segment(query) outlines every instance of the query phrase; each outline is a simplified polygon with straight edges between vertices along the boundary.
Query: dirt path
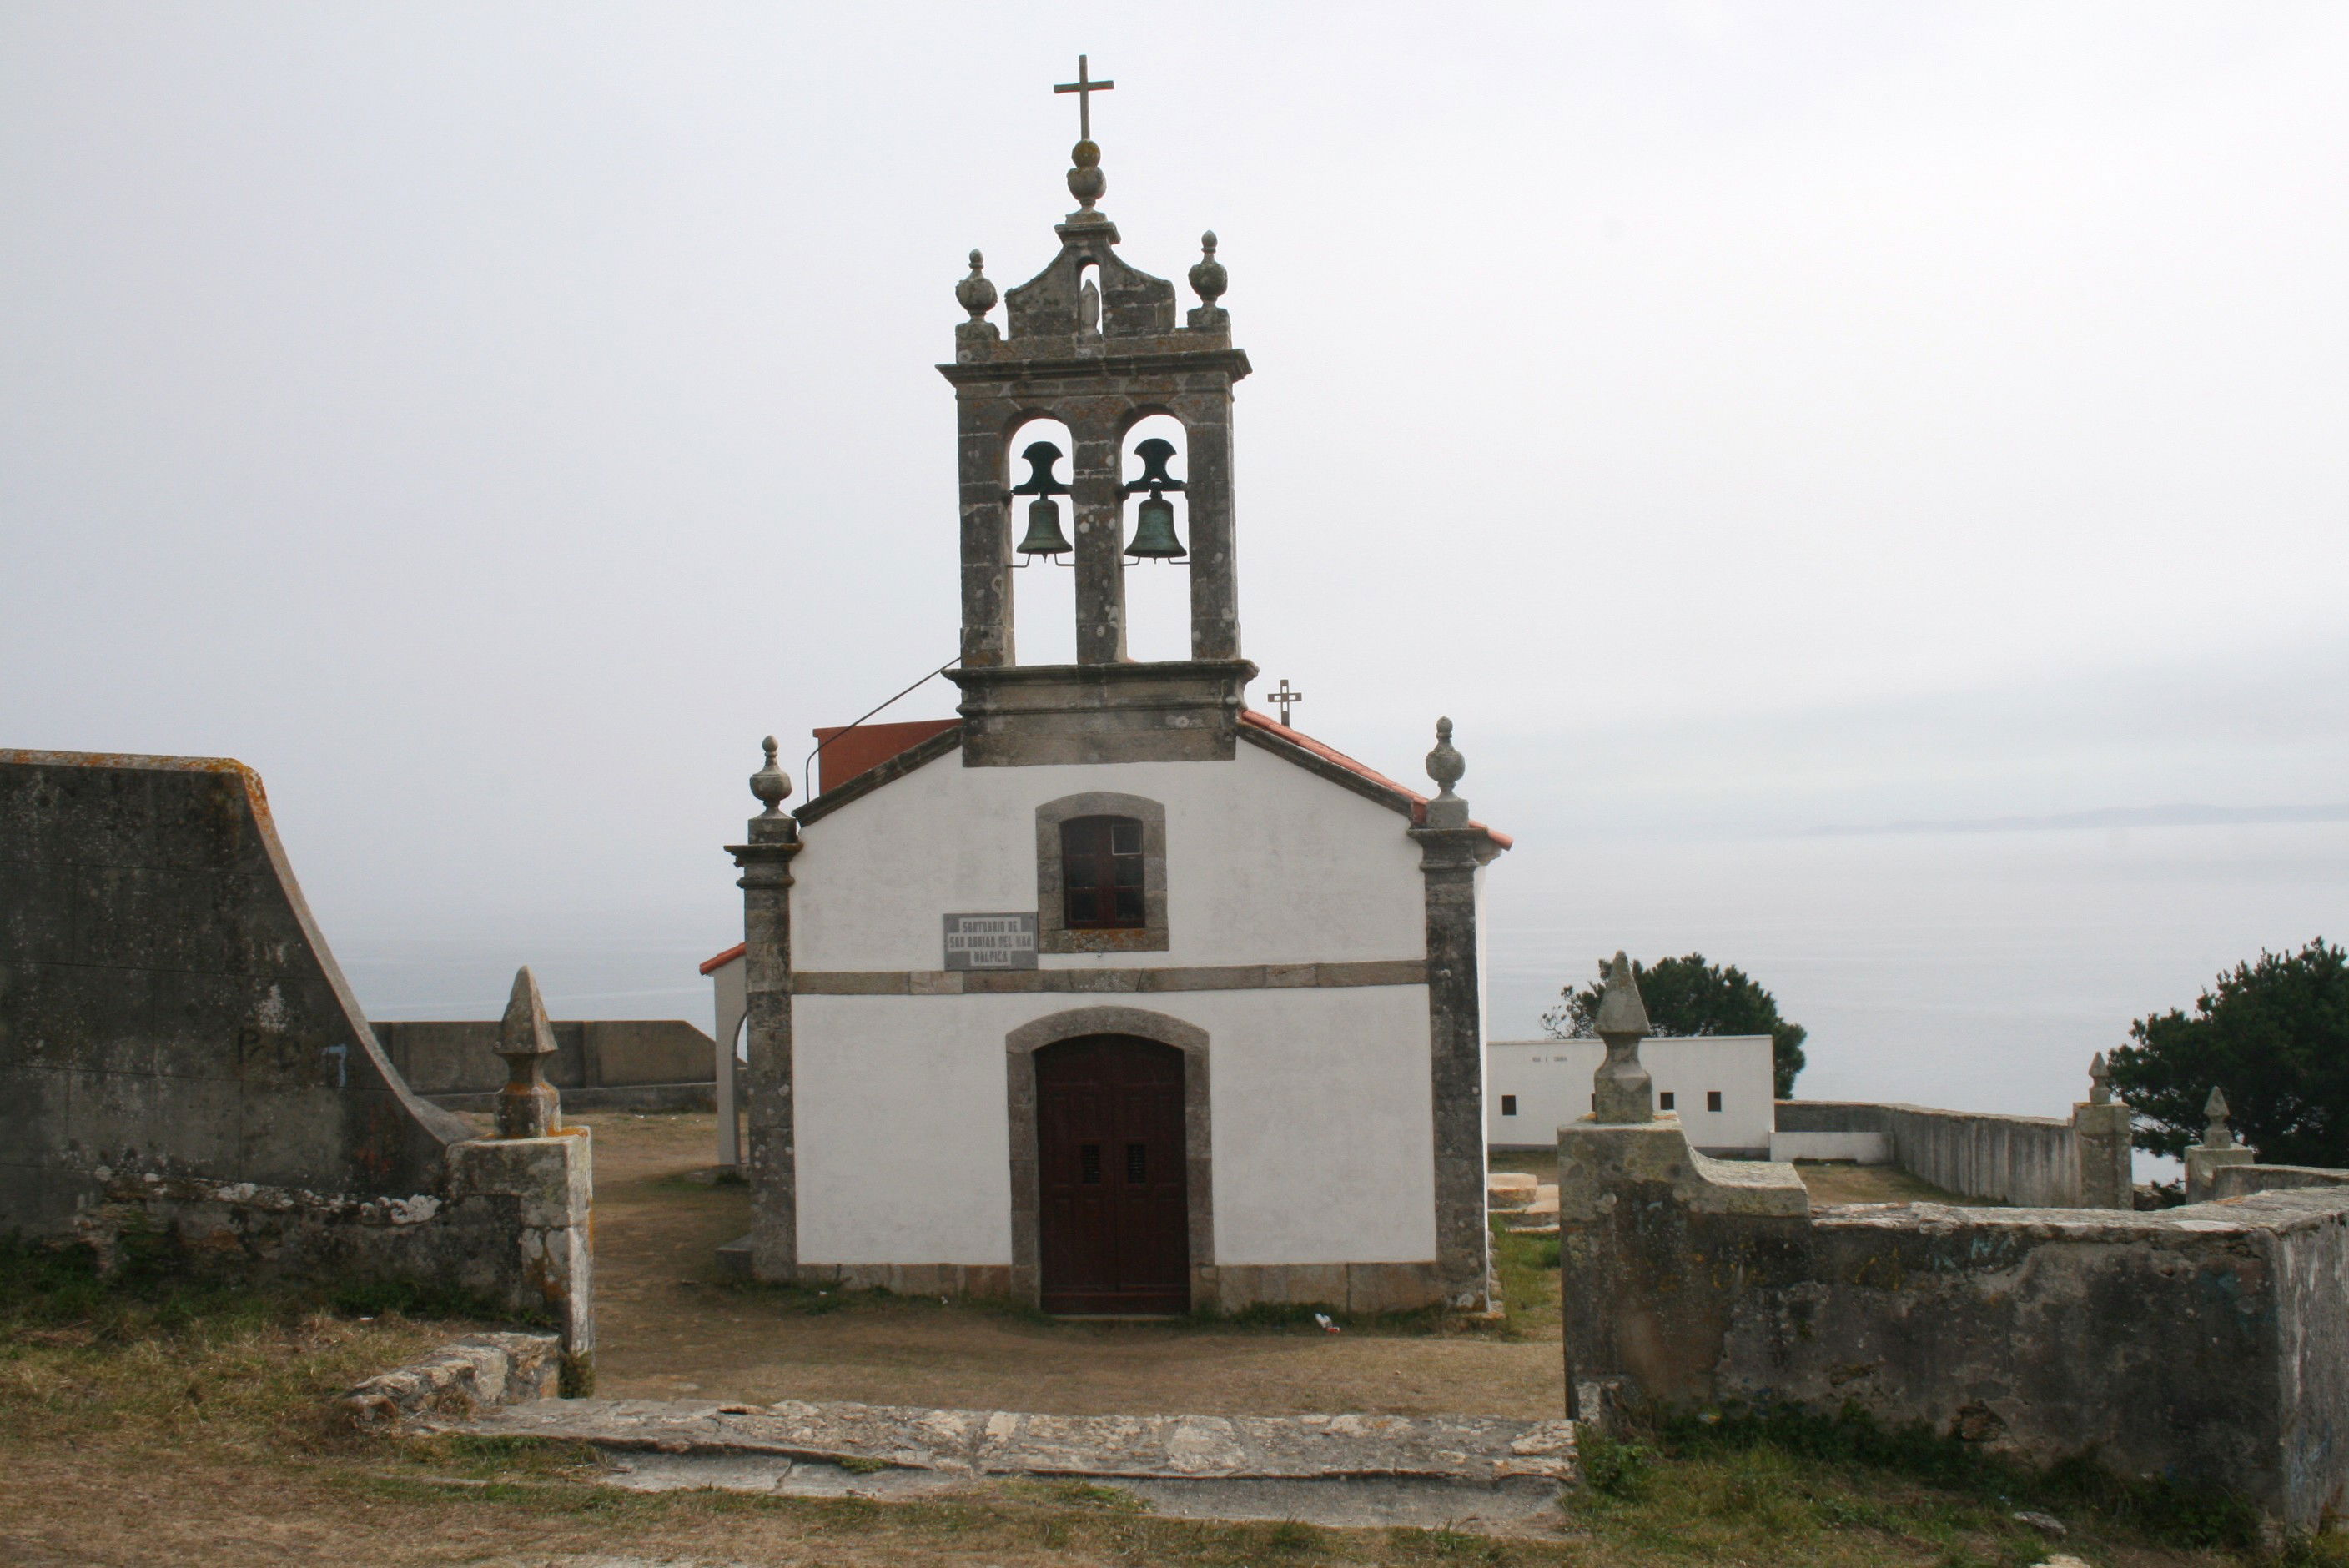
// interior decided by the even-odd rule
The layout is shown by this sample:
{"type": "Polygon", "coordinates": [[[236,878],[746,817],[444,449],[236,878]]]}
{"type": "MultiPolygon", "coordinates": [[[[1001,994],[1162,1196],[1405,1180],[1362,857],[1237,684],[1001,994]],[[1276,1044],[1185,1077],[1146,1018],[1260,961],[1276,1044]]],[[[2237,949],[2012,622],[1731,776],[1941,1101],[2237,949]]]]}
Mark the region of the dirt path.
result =
{"type": "Polygon", "coordinates": [[[598,1393],[614,1398],[692,1397],[762,1403],[791,1397],[1084,1414],[1376,1411],[1410,1414],[1471,1413],[1542,1419],[1563,1410],[1562,1351],[1555,1337],[1511,1341],[1485,1335],[1324,1334],[1170,1323],[1066,1323],[906,1298],[823,1297],[724,1285],[713,1262],[714,1248],[750,1228],[748,1190],[706,1181],[714,1138],[709,1116],[581,1115],[595,1130],[598,1393]]]}

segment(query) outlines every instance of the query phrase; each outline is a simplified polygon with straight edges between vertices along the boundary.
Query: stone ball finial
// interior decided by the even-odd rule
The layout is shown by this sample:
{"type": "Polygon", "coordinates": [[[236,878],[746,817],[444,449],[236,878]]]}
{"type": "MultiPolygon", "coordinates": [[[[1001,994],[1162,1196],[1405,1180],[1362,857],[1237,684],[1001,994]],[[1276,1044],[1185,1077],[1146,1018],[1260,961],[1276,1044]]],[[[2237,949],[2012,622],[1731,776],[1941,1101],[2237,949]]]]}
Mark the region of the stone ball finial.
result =
{"type": "Polygon", "coordinates": [[[765,758],[764,766],[749,779],[751,794],[764,804],[763,815],[771,817],[781,815],[781,802],[791,794],[792,786],[790,778],[778,765],[777,755],[779,748],[777,738],[770,735],[761,741],[765,758]]]}
{"type": "Polygon", "coordinates": [[[1206,306],[1213,308],[1228,288],[1228,273],[1225,266],[1215,259],[1218,240],[1212,230],[1202,234],[1203,259],[1190,268],[1188,281],[1206,306]]]}
{"type": "Polygon", "coordinates": [[[1428,776],[1440,785],[1439,799],[1454,799],[1454,786],[1465,775],[1464,758],[1452,745],[1454,724],[1448,717],[1439,717],[1436,727],[1436,746],[1425,758],[1425,767],[1428,776]]]}
{"type": "Polygon", "coordinates": [[[969,253],[970,272],[967,277],[957,282],[955,290],[956,298],[974,321],[983,318],[998,302],[998,291],[993,283],[983,275],[983,257],[980,250],[973,249],[969,253]]]}
{"type": "Polygon", "coordinates": [[[1067,176],[1068,189],[1080,202],[1081,210],[1090,212],[1106,191],[1106,177],[1100,169],[1101,149],[1088,138],[1076,143],[1071,154],[1072,166],[1067,176]]]}

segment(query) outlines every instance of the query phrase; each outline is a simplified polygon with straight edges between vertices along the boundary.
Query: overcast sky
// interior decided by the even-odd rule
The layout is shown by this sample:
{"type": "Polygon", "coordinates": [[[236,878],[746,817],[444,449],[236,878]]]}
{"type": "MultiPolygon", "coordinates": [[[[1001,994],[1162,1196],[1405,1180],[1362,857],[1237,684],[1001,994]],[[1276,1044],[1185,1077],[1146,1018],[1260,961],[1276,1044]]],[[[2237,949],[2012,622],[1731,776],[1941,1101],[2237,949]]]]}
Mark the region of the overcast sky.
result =
{"type": "MultiPolygon", "coordinates": [[[[2250,807],[2349,798],[2349,7],[2326,5],[885,5],[463,4],[118,5],[59,0],[0,7],[0,745],[237,756],[263,771],[305,884],[333,929],[396,932],[526,921],[724,923],[758,738],[846,721],[955,652],[957,632],[951,291],[974,244],[1007,288],[1050,259],[1076,106],[1049,90],[1091,52],[1108,197],[1130,263],[1179,280],[1206,227],[1220,234],[1236,336],[1257,367],[1237,396],[1242,612],[1248,654],[1309,693],[1299,724],[1410,779],[1439,712],[1455,718],[1479,813],[1552,841],[1614,821],[1685,834],[2196,801],[2250,807]]],[[[1137,606],[1137,654],[1180,644],[1167,572],[1137,606]]],[[[1031,658],[1068,645],[1035,606],[1021,612],[1031,658]]],[[[890,717],[950,713],[942,682],[890,717]]]]}

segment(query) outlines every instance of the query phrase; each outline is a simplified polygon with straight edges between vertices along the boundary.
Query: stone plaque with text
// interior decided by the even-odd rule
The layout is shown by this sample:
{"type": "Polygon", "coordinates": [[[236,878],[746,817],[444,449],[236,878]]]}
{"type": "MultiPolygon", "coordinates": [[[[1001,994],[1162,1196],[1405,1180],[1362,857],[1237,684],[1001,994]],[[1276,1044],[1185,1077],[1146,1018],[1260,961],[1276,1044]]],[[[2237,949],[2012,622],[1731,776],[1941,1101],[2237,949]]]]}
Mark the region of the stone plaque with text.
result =
{"type": "Polygon", "coordinates": [[[949,913],[944,916],[945,968],[949,971],[1033,969],[1038,966],[1037,917],[1031,911],[999,913],[949,913]]]}

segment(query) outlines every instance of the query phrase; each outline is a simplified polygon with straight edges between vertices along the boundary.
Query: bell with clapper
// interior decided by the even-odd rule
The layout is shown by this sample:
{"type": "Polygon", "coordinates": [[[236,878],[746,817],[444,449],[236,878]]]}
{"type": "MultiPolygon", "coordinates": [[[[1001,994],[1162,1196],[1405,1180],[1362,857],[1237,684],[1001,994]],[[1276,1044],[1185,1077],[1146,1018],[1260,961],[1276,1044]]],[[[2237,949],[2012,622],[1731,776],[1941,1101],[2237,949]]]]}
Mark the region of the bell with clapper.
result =
{"type": "Polygon", "coordinates": [[[1167,475],[1166,465],[1176,450],[1170,441],[1152,437],[1138,443],[1133,451],[1145,467],[1141,478],[1122,487],[1122,494],[1149,491],[1138,510],[1135,531],[1124,553],[1134,560],[1180,561],[1186,555],[1185,550],[1175,531],[1174,507],[1164,497],[1165,490],[1183,491],[1185,483],[1167,475]]]}
{"type": "Polygon", "coordinates": [[[1072,548],[1061,527],[1057,495],[1070,493],[1070,487],[1056,479],[1052,470],[1062,455],[1059,448],[1050,441],[1037,441],[1025,449],[1020,457],[1031,467],[1028,480],[1009,492],[1013,496],[1030,496],[1027,532],[1016,548],[1019,554],[1030,560],[1040,555],[1056,562],[1072,548]]]}

